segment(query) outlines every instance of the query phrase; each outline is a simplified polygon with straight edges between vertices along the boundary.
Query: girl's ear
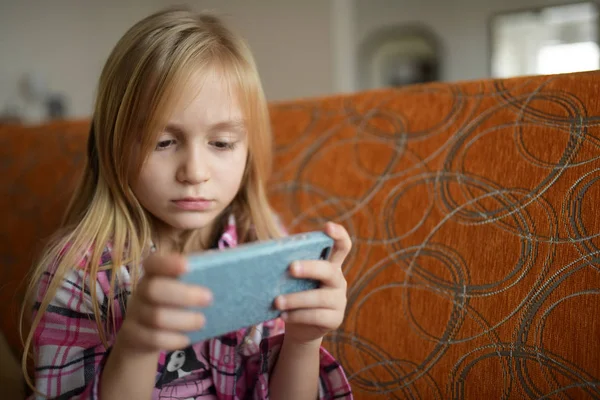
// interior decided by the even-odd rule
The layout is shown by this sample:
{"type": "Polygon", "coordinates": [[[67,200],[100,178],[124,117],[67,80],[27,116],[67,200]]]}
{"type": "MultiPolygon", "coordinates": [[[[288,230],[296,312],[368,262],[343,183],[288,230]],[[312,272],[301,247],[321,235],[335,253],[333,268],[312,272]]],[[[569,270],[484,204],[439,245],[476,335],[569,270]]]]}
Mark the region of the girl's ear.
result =
{"type": "Polygon", "coordinates": [[[94,124],[92,121],[91,125],[87,145],[87,152],[89,167],[91,169],[95,182],[97,182],[99,177],[99,162],[96,144],[95,141],[95,133],[94,124]]]}

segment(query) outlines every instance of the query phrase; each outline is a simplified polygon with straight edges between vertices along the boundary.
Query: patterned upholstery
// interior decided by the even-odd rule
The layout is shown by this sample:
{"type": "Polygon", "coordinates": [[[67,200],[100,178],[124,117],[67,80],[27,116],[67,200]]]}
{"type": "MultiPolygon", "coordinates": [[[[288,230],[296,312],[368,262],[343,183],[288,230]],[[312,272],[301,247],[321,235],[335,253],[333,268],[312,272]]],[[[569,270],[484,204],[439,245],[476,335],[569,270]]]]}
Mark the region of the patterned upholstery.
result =
{"type": "MultiPolygon", "coordinates": [[[[358,399],[391,398],[600,398],[600,265],[598,254],[600,223],[594,204],[600,202],[600,74],[596,72],[545,77],[428,85],[274,104],[271,111],[277,146],[275,175],[269,190],[275,206],[292,231],[314,229],[330,218],[346,225],[354,240],[354,248],[344,268],[350,284],[347,317],[341,330],[327,338],[327,346],[343,364],[358,399]]],[[[15,349],[18,343],[13,312],[20,282],[41,239],[49,234],[57,222],[82,161],[87,125],[84,121],[29,129],[0,129],[0,212],[3,223],[0,229],[2,329],[15,349]]]]}
{"type": "Polygon", "coordinates": [[[89,125],[88,121],[70,121],[35,127],[0,126],[0,222],[0,307],[1,323],[0,328],[17,354],[21,348],[18,330],[18,317],[25,287],[24,279],[33,261],[38,257],[46,239],[52,234],[61,220],[64,209],[74,188],[85,158],[85,147],[89,125]]]}

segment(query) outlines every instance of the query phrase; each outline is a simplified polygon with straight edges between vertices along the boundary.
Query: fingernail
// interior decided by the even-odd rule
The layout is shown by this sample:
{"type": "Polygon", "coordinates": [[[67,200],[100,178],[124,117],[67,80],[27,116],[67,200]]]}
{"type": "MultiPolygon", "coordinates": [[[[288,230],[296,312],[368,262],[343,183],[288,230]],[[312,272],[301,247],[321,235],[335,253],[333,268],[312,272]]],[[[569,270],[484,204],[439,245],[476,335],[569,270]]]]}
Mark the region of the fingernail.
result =
{"type": "Polygon", "coordinates": [[[286,312],[282,312],[281,315],[280,315],[283,320],[287,320],[288,316],[288,313],[286,312]]]}
{"type": "Polygon", "coordinates": [[[278,296],[276,300],[276,302],[278,306],[279,309],[284,309],[285,307],[285,298],[282,296],[278,296]]]}
{"type": "Polygon", "coordinates": [[[296,261],[292,263],[292,272],[296,274],[301,274],[302,270],[302,266],[300,262],[296,261]]]}
{"type": "Polygon", "coordinates": [[[329,222],[329,228],[331,233],[335,233],[337,229],[337,225],[333,222],[329,222]]]}
{"type": "Polygon", "coordinates": [[[188,260],[182,260],[181,264],[183,268],[183,273],[185,273],[189,272],[189,267],[187,261],[188,260]]]}
{"type": "Polygon", "coordinates": [[[204,289],[199,289],[198,292],[198,298],[200,303],[202,303],[206,302],[211,303],[213,299],[213,296],[211,292],[204,289]]]}

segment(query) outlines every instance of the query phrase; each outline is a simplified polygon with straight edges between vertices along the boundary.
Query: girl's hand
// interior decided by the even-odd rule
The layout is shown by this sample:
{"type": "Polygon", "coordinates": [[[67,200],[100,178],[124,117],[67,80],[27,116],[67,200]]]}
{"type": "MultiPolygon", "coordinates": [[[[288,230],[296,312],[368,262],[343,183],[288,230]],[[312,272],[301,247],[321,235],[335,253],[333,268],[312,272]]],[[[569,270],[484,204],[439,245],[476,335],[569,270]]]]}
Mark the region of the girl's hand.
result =
{"type": "Polygon", "coordinates": [[[281,316],[286,323],[285,334],[286,340],[291,340],[297,343],[304,344],[322,339],[326,334],[338,328],[343,322],[347,300],[347,283],[342,271],[342,265],[351,248],[351,240],[344,226],[328,222],[325,227],[325,232],[335,241],[330,260],[304,261],[293,263],[291,267],[291,273],[294,277],[321,281],[321,286],[317,289],[280,296],[275,299],[275,307],[283,312],[281,316]]]}
{"type": "Polygon", "coordinates": [[[170,351],[184,348],[189,345],[189,340],[182,332],[201,329],[205,325],[205,320],[202,314],[183,309],[192,306],[207,307],[211,301],[211,293],[205,288],[184,284],[175,279],[186,270],[186,261],[181,255],[162,255],[152,254],[144,263],[144,273],[136,289],[128,302],[126,317],[116,339],[122,346],[132,350],[145,352],[170,351]]]}

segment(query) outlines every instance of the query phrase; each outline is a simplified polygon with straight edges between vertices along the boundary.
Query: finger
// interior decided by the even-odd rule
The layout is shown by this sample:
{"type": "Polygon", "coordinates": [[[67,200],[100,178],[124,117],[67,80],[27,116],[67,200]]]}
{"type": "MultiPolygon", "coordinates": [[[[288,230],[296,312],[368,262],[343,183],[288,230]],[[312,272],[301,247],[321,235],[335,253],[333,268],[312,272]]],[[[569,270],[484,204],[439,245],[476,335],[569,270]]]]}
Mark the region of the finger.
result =
{"type": "Polygon", "coordinates": [[[201,313],[165,307],[154,307],[146,305],[139,305],[137,318],[140,324],[150,328],[175,332],[184,332],[198,330],[203,328],[205,323],[205,318],[201,313]]]}
{"type": "Polygon", "coordinates": [[[163,255],[155,254],[151,254],[144,262],[143,267],[145,275],[152,276],[165,276],[176,277],[184,273],[187,268],[187,261],[183,256],[176,254],[163,255]]]}
{"type": "Polygon", "coordinates": [[[332,252],[329,261],[341,267],[342,264],[349,253],[352,247],[352,243],[349,234],[343,226],[332,222],[328,222],[325,227],[325,233],[329,235],[334,240],[334,244],[332,252]]]}
{"type": "Polygon", "coordinates": [[[290,267],[290,273],[293,277],[305,279],[311,279],[320,281],[324,285],[330,287],[340,287],[344,286],[345,280],[341,269],[329,261],[317,260],[307,260],[303,261],[294,261],[290,267]]]}
{"type": "Polygon", "coordinates": [[[274,304],[277,310],[290,310],[314,308],[331,309],[343,309],[345,304],[346,299],[345,295],[338,290],[332,289],[316,289],[279,296],[275,300],[274,304]]]}
{"type": "Polygon", "coordinates": [[[303,310],[286,311],[281,314],[281,318],[287,323],[300,324],[316,326],[328,329],[337,329],[343,320],[343,314],[336,310],[324,309],[301,309],[303,310]]]}
{"type": "Polygon", "coordinates": [[[135,323],[128,325],[124,324],[122,328],[131,330],[129,337],[135,337],[135,342],[133,346],[150,350],[162,350],[169,351],[181,349],[189,346],[190,342],[188,337],[181,333],[164,331],[148,328],[139,324],[135,323]]]}
{"type": "Polygon", "coordinates": [[[157,305],[177,307],[193,307],[191,306],[205,307],[211,304],[212,300],[212,293],[206,288],[199,286],[185,284],[172,278],[158,277],[147,278],[145,277],[140,284],[138,288],[139,294],[143,301],[152,304],[157,305]]]}

